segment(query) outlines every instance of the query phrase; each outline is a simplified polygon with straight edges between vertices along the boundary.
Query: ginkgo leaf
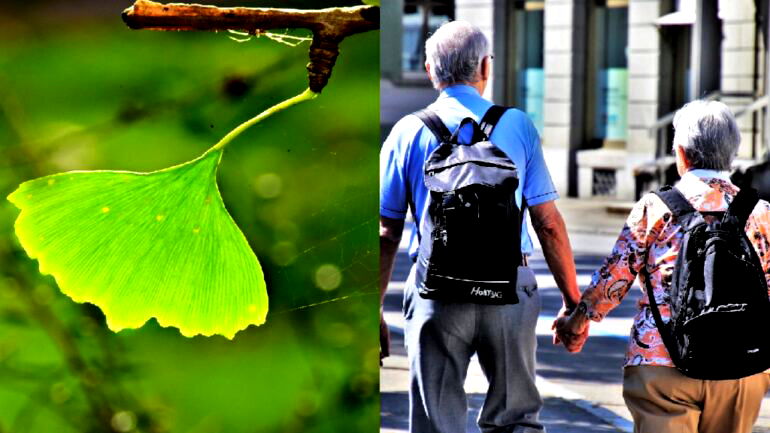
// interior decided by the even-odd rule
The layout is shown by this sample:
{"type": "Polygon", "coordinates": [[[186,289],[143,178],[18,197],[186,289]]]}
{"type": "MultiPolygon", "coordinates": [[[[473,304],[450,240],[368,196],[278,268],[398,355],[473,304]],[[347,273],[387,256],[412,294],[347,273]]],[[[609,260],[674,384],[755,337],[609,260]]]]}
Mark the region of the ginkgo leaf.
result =
{"type": "Polygon", "coordinates": [[[161,326],[175,326],[184,336],[220,334],[230,338],[250,324],[259,325],[265,321],[268,305],[265,282],[260,265],[244,236],[226,210],[216,183],[216,171],[223,151],[217,149],[187,163],[151,173],[111,171],[76,171],[47,176],[23,183],[7,198],[21,210],[15,224],[15,230],[21,244],[31,258],[38,259],[41,273],[53,275],[62,291],[76,301],[93,303],[102,309],[110,329],[138,328],[153,316],[161,326]]]}

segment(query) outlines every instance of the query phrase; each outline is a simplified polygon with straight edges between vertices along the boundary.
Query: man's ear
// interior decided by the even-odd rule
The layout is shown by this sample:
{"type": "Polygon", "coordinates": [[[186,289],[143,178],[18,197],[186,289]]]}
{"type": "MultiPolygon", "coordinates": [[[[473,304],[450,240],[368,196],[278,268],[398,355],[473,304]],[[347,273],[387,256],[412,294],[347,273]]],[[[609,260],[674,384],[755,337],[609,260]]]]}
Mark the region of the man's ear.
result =
{"type": "Polygon", "coordinates": [[[678,145],[674,145],[674,150],[676,158],[676,162],[677,170],[680,176],[684,175],[687,171],[690,166],[690,162],[688,159],[684,148],[678,145]]]}
{"type": "Polygon", "coordinates": [[[490,58],[489,56],[485,56],[482,60],[481,69],[480,71],[482,80],[488,80],[490,76],[491,70],[491,63],[490,58]]]}
{"type": "Polygon", "coordinates": [[[430,80],[432,81],[431,75],[430,64],[427,62],[425,62],[424,66],[429,79],[430,80]]]}

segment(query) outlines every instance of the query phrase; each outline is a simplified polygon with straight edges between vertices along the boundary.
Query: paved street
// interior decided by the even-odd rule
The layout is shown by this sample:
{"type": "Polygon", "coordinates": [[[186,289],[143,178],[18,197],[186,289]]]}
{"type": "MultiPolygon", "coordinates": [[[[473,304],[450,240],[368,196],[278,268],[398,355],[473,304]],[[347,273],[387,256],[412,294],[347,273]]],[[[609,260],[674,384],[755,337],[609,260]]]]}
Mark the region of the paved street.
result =
{"type": "MultiPolygon", "coordinates": [[[[545,402],[542,418],[550,433],[607,432],[632,432],[631,417],[624,405],[621,394],[622,364],[628,334],[641,292],[637,285],[631,289],[621,305],[602,322],[591,326],[591,336],[580,354],[569,354],[562,347],[552,346],[550,326],[561,304],[560,295],[539,250],[530,262],[537,275],[542,307],[537,329],[538,339],[537,363],[538,385],[545,402]]],[[[396,266],[385,304],[386,317],[393,337],[392,356],[386,359],[381,370],[382,418],[382,432],[405,432],[408,428],[408,367],[403,342],[403,319],[401,312],[403,285],[411,264],[406,254],[404,242],[398,256],[396,266]]],[[[592,272],[600,266],[604,255],[609,252],[628,208],[595,201],[581,201],[565,199],[557,202],[570,229],[570,236],[576,259],[579,283],[583,289],[588,284],[592,272]]],[[[477,363],[474,359],[466,381],[466,390],[469,396],[468,432],[477,432],[475,420],[486,389],[486,382],[477,363]]],[[[754,432],[770,432],[770,402],[766,397],[760,417],[754,432]]]]}

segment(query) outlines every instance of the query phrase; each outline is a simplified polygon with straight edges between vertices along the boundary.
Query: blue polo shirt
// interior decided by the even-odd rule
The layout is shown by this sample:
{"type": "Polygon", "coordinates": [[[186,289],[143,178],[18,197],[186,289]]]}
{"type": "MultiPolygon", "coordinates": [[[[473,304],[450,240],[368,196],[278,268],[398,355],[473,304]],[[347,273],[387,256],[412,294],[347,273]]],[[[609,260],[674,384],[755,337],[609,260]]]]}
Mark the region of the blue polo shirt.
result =
{"type": "MultiPolygon", "coordinates": [[[[393,219],[406,219],[410,199],[414,204],[414,218],[417,228],[421,227],[422,218],[426,217],[430,195],[424,184],[424,164],[430,154],[438,146],[438,140],[417,116],[409,115],[398,121],[384,142],[380,155],[380,215],[393,219]]],[[[516,193],[517,206],[521,207],[523,193],[529,207],[557,199],[558,194],[553,184],[544,159],[537,130],[524,112],[509,108],[501,118],[490,137],[492,143],[504,151],[517,166],[520,183],[516,193]]],[[[429,106],[442,120],[450,131],[454,131],[465,117],[471,117],[478,122],[491,106],[491,102],[481,97],[473,87],[465,85],[455,85],[444,89],[436,101],[429,106]]],[[[525,217],[521,238],[521,251],[526,254],[532,254],[533,248],[525,217]]],[[[414,230],[409,250],[412,257],[416,256],[418,244],[414,230]]]]}

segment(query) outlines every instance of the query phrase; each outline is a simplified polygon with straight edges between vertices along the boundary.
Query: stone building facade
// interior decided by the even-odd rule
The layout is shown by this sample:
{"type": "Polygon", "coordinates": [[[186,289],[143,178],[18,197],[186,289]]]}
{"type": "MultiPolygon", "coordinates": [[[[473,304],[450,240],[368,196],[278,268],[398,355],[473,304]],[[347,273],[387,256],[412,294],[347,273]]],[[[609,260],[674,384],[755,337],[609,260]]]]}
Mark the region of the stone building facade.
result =
{"type": "MultiPolygon", "coordinates": [[[[767,0],[383,0],[382,78],[390,90],[381,96],[384,105],[409,107],[403,115],[423,102],[403,103],[412,90],[431,86],[421,69],[420,51],[425,37],[442,22],[454,18],[470,21],[486,33],[493,46],[493,77],[486,96],[499,103],[526,110],[541,133],[544,153],[557,187],[563,195],[630,200],[664,180],[671,161],[671,113],[687,101],[700,97],[720,99],[736,111],[743,136],[738,163],[744,167],[762,159],[766,153],[765,112],[766,30],[767,0]]],[[[389,119],[383,119],[383,128],[389,127],[389,119]]]]}

